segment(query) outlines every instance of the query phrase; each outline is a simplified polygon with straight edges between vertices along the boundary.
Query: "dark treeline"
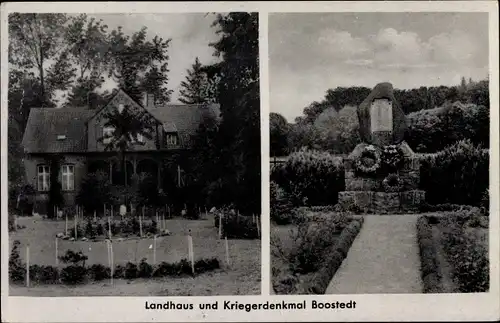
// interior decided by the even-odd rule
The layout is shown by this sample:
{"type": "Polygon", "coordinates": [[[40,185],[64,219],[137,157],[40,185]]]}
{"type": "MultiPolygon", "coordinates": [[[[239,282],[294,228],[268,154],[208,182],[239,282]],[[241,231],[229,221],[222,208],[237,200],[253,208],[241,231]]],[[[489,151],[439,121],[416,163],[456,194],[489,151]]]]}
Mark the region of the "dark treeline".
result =
{"type": "MultiPolygon", "coordinates": [[[[327,90],[322,101],[315,101],[304,108],[303,115],[296,118],[294,123],[290,123],[281,115],[274,113],[270,114],[270,149],[271,156],[279,156],[286,155],[303,147],[325,150],[335,153],[345,154],[350,152],[360,140],[357,131],[357,122],[356,108],[371,92],[371,88],[361,87],[339,87],[327,90]]],[[[463,77],[460,85],[454,86],[423,87],[407,90],[395,89],[394,93],[404,112],[410,119],[415,118],[421,123],[423,118],[417,114],[423,111],[451,105],[456,102],[482,107],[489,111],[489,80],[483,80],[476,82],[472,80],[467,81],[463,77]]],[[[435,151],[445,147],[442,145],[420,145],[416,140],[412,140],[410,132],[408,140],[418,145],[421,152],[435,151]]],[[[488,127],[489,119],[486,120],[482,109],[477,115],[482,126],[488,127]]],[[[486,141],[483,137],[486,130],[481,128],[481,140],[486,141]]],[[[446,136],[445,129],[441,129],[441,135],[446,136]]],[[[420,135],[425,132],[419,131],[420,135]]]]}

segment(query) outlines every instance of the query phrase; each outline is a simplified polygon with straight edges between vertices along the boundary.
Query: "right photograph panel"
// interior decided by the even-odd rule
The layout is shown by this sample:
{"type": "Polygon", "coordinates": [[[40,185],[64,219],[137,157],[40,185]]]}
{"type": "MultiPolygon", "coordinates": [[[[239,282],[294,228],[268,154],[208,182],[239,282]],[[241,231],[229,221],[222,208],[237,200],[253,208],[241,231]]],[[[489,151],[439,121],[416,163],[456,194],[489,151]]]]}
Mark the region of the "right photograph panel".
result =
{"type": "Polygon", "coordinates": [[[489,117],[488,14],[441,12],[375,13],[278,13],[269,15],[270,142],[271,273],[273,294],[467,293],[489,292],[489,151],[490,121],[489,117]]]}

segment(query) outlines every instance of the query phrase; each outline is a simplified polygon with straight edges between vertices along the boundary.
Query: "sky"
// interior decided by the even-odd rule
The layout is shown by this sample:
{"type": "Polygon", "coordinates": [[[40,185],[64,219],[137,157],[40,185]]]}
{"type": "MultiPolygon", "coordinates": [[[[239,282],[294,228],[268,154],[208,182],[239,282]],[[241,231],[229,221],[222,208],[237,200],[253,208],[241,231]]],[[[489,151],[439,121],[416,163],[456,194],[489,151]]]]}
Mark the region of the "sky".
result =
{"type": "Polygon", "coordinates": [[[314,101],[322,101],[327,89],[338,87],[363,86],[372,88],[379,82],[391,82],[395,88],[408,89],[424,86],[458,85],[463,75],[466,79],[480,80],[488,77],[488,13],[413,13],[289,13],[269,14],[269,54],[270,110],[281,114],[290,122],[303,113],[304,108],[314,101]]]}
{"type": "MultiPolygon", "coordinates": [[[[216,27],[211,26],[216,17],[212,14],[207,15],[203,13],[174,13],[172,14],[102,14],[88,15],[98,19],[102,19],[104,23],[108,25],[108,32],[119,27],[117,26],[122,26],[123,32],[127,35],[131,35],[135,32],[140,30],[143,26],[147,26],[147,35],[149,40],[156,36],[166,39],[171,38],[170,46],[168,51],[169,57],[168,65],[170,72],[168,73],[169,79],[168,88],[174,90],[171,99],[171,103],[178,103],[180,85],[181,81],[185,80],[186,72],[194,62],[197,56],[202,64],[209,64],[218,60],[213,56],[214,50],[208,44],[212,42],[217,41],[219,37],[216,34],[216,27]]],[[[112,89],[117,86],[112,80],[105,83],[102,89],[112,89]]]]}

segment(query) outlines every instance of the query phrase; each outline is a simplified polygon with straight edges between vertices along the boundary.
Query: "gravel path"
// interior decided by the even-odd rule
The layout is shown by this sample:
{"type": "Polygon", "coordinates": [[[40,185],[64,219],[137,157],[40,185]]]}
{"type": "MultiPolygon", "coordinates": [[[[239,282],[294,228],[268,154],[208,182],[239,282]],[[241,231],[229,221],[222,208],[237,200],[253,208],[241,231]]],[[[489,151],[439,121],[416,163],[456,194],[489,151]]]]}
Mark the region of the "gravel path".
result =
{"type": "Polygon", "coordinates": [[[326,294],[352,294],[375,293],[422,293],[422,284],[420,276],[420,263],[416,232],[416,222],[418,215],[367,215],[362,229],[355,240],[346,258],[328,286],[326,294]]]}

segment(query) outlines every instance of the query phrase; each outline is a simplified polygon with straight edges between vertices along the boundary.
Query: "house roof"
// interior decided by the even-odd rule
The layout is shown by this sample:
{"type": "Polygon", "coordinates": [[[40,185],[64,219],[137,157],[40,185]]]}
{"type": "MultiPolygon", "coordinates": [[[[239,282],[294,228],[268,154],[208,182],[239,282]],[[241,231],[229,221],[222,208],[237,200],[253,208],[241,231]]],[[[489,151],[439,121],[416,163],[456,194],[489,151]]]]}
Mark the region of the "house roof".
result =
{"type": "Polygon", "coordinates": [[[22,142],[25,151],[31,153],[40,153],[44,152],[49,153],[82,152],[86,150],[86,129],[85,122],[95,111],[84,108],[71,107],[73,108],[31,108],[22,142]],[[65,140],[57,140],[60,135],[66,135],[65,140]]]}
{"type": "MultiPolygon", "coordinates": [[[[27,153],[54,153],[85,152],[87,148],[86,137],[86,122],[96,114],[96,110],[90,110],[84,107],[67,107],[63,108],[31,108],[28,120],[25,133],[23,137],[22,145],[27,153]],[[66,135],[65,139],[57,140],[60,135],[66,135]]],[[[198,128],[203,122],[205,117],[212,117],[220,120],[220,109],[218,104],[197,105],[166,104],[147,109],[156,119],[163,123],[164,131],[169,132],[178,132],[180,137],[186,140],[191,136],[195,134],[198,128]]]]}

